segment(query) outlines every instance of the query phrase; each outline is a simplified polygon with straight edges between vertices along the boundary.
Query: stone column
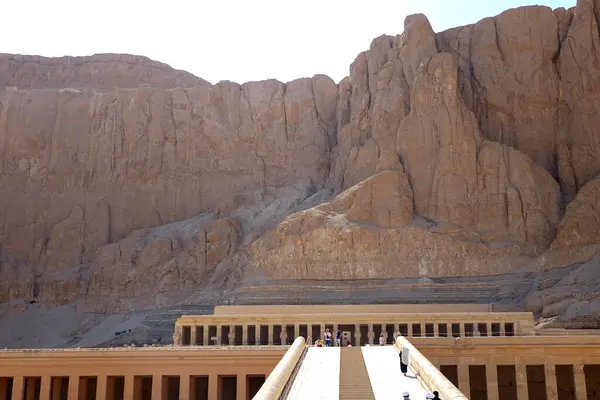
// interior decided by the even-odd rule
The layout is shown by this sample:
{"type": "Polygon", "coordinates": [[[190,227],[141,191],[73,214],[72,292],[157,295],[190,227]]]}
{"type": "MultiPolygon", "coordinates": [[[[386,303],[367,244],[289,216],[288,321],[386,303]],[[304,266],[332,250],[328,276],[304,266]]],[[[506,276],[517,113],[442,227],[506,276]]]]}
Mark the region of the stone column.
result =
{"type": "Polygon", "coordinates": [[[517,397],[519,399],[523,399],[527,400],[529,398],[528,391],[528,385],[526,369],[526,365],[521,363],[523,361],[519,360],[515,366],[516,375],[517,397]]]}
{"type": "Polygon", "coordinates": [[[15,400],[21,400],[23,397],[24,381],[24,377],[20,376],[15,376],[13,379],[12,396],[11,398],[15,400]]]}
{"type": "Polygon", "coordinates": [[[545,367],[546,390],[547,396],[547,400],[557,400],[558,396],[555,365],[553,364],[546,364],[545,367]]]}
{"type": "Polygon", "coordinates": [[[186,374],[181,374],[180,377],[180,385],[179,396],[179,400],[190,400],[190,375],[186,374]]]}
{"type": "Polygon", "coordinates": [[[206,346],[210,345],[211,344],[209,341],[209,327],[208,325],[204,325],[203,330],[203,345],[206,346]]]}
{"type": "MultiPolygon", "coordinates": [[[[51,383],[52,377],[48,375],[43,375],[41,378],[40,396],[40,400],[50,400],[50,393],[51,383]]],[[[5,388],[0,386],[0,399],[3,399],[2,395],[3,396],[5,388]]]]}
{"type": "Polygon", "coordinates": [[[312,329],[313,325],[311,324],[307,324],[307,336],[306,340],[308,345],[308,337],[311,337],[312,343],[310,343],[312,346],[313,342],[314,344],[315,338],[312,337],[312,329]]]}
{"type": "Polygon", "coordinates": [[[324,339],[325,328],[325,324],[321,323],[320,326],[320,338],[324,339]]]}
{"type": "Polygon", "coordinates": [[[280,340],[282,345],[286,345],[287,343],[287,325],[283,324],[281,326],[280,340]]]}
{"type": "MultiPolygon", "coordinates": [[[[124,377],[125,382],[124,383],[124,400],[134,400],[134,382],[135,378],[134,375],[128,374],[124,377]]],[[[71,385],[69,385],[70,389],[71,385]]]]}
{"type": "Polygon", "coordinates": [[[257,323],[255,326],[255,341],[256,345],[260,345],[261,343],[261,334],[260,325],[257,321],[257,323]]]}
{"type": "Polygon", "coordinates": [[[486,376],[487,390],[488,400],[499,400],[498,380],[497,375],[497,364],[486,364],[486,376]]]}
{"type": "Polygon", "coordinates": [[[459,389],[467,398],[471,398],[470,391],[470,385],[469,368],[468,364],[458,364],[457,368],[458,376],[458,383],[459,389]]]}
{"type": "Polygon", "coordinates": [[[218,375],[216,374],[210,374],[209,376],[208,389],[208,399],[218,399],[218,375]]]}
{"type": "Polygon", "coordinates": [[[197,333],[196,328],[197,330],[196,325],[191,325],[190,330],[190,345],[193,346],[197,345],[197,336],[196,338],[197,333]]]}
{"type": "Polygon", "coordinates": [[[218,324],[216,328],[216,335],[217,339],[216,341],[216,345],[219,346],[221,345],[222,329],[222,325],[218,324]]]}
{"type": "Polygon", "coordinates": [[[235,338],[235,327],[234,325],[230,325],[229,328],[229,333],[228,337],[229,345],[231,346],[236,345],[235,338]]]}
{"type": "Polygon", "coordinates": [[[354,345],[356,346],[360,346],[361,341],[361,337],[360,324],[355,324],[355,331],[354,335],[355,341],[354,345]]]}
{"type": "MultiPolygon", "coordinates": [[[[155,374],[152,378],[152,400],[163,400],[163,383],[162,376],[160,375],[155,374]]],[[[105,400],[103,399],[98,399],[98,398],[95,400],[105,400]]]]}
{"type": "Polygon", "coordinates": [[[242,344],[245,346],[249,345],[248,344],[248,325],[246,324],[245,323],[242,327],[242,344]]]}
{"type": "Polygon", "coordinates": [[[425,323],[421,323],[420,326],[421,332],[421,336],[419,337],[426,337],[426,332],[425,325],[426,325],[425,323]]]}
{"type": "Polygon", "coordinates": [[[242,373],[241,373],[237,375],[237,389],[236,400],[246,400],[247,398],[246,374],[242,373]]]}
{"type": "MultiPolygon", "coordinates": [[[[79,394],[79,375],[69,376],[68,393],[68,400],[78,400],[79,394]]],[[[127,377],[126,375],[125,386],[125,393],[124,400],[133,400],[133,387],[131,387],[131,397],[127,397],[127,377]]]]}
{"type": "MultiPolygon", "coordinates": [[[[385,324],[381,324],[381,333],[383,333],[384,340],[387,344],[387,325],[385,324]]],[[[379,338],[378,339],[379,341],[379,338]]]]}
{"type": "Polygon", "coordinates": [[[461,322],[459,325],[460,329],[460,337],[464,337],[466,336],[465,333],[465,323],[461,322]]]}
{"type": "MultiPolygon", "coordinates": [[[[105,375],[98,375],[97,378],[96,396],[96,400],[106,400],[107,396],[107,376],[105,375]]],[[[152,400],[161,400],[160,397],[159,397],[155,399],[153,394],[153,396],[152,400]]],[[[154,377],[153,379],[153,389],[155,384],[154,381],[154,377]]]]}
{"type": "Polygon", "coordinates": [[[573,364],[575,390],[576,400],[587,400],[587,393],[586,382],[584,372],[584,364],[573,364]]]}
{"type": "MultiPolygon", "coordinates": [[[[333,324],[332,332],[332,346],[336,346],[337,345],[336,340],[337,329],[339,325],[337,324],[333,324]]],[[[340,347],[342,342],[343,341],[341,336],[340,339],[340,347]]]]}
{"type": "Polygon", "coordinates": [[[434,337],[439,337],[439,323],[434,322],[433,325],[434,332],[433,333],[434,337]]]}
{"type": "Polygon", "coordinates": [[[374,335],[373,324],[368,324],[368,343],[371,345],[373,345],[374,339],[374,335]]]}
{"type": "MultiPolygon", "coordinates": [[[[268,327],[268,343],[269,345],[273,345],[273,332],[274,328],[273,324],[269,324],[268,327]]],[[[210,399],[210,396],[209,397],[210,399]]]]}
{"type": "Polygon", "coordinates": [[[492,336],[492,324],[491,322],[487,322],[486,324],[487,336],[492,336]]]}
{"type": "Polygon", "coordinates": [[[182,338],[182,328],[180,325],[176,325],[174,330],[173,337],[174,346],[181,346],[182,338]]]}
{"type": "Polygon", "coordinates": [[[412,325],[414,324],[410,323],[407,323],[407,333],[408,337],[412,337],[413,335],[413,330],[412,325]]]}
{"type": "Polygon", "coordinates": [[[506,336],[506,334],[504,322],[500,322],[500,336],[506,336]]]}

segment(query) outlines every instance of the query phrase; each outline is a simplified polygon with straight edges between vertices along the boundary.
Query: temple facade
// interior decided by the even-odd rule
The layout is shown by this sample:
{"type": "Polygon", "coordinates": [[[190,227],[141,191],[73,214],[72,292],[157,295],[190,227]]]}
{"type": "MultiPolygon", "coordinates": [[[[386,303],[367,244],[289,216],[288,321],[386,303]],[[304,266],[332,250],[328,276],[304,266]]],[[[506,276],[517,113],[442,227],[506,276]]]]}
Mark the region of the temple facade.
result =
{"type": "Polygon", "coordinates": [[[450,382],[470,399],[488,400],[583,400],[600,399],[600,332],[591,330],[536,329],[532,313],[496,312],[488,305],[446,305],[231,306],[216,307],[213,315],[183,316],[175,322],[173,346],[133,348],[0,350],[0,400],[246,400],[254,397],[298,337],[307,338],[307,344],[321,337],[326,328],[342,331],[344,342],[357,346],[379,346],[379,338],[383,336],[386,346],[394,346],[398,336],[406,338],[450,382]]]}
{"type": "Polygon", "coordinates": [[[390,305],[324,306],[232,306],[216,307],[214,315],[194,316],[185,316],[177,320],[173,339],[175,344],[184,346],[233,345],[282,345],[291,344],[296,337],[315,338],[322,336],[326,328],[335,331],[339,328],[344,336],[344,344],[348,341],[357,346],[377,343],[381,334],[385,335],[387,344],[393,344],[394,334],[412,337],[424,337],[525,336],[534,334],[534,319],[531,313],[490,312],[490,305],[390,305]]]}

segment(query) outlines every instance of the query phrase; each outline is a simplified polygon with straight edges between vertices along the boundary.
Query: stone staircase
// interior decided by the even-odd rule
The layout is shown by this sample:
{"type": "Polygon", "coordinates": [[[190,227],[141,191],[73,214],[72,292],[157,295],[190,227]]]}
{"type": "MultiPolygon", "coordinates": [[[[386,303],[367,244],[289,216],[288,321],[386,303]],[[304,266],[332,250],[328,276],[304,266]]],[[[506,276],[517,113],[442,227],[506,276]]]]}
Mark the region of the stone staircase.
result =
{"type": "Polygon", "coordinates": [[[360,347],[353,347],[351,348],[341,348],[340,371],[340,386],[339,399],[342,400],[375,400],[370,380],[365,363],[362,352],[360,347]]]}

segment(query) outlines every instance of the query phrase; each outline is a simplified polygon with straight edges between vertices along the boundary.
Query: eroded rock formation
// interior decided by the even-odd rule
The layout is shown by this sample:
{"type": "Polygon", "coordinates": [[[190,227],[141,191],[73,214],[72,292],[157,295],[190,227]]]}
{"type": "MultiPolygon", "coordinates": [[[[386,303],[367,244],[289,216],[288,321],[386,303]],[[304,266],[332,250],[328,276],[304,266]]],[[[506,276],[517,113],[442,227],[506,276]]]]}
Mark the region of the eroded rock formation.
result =
{"type": "Polygon", "coordinates": [[[545,318],[563,318],[560,323],[592,321],[600,288],[595,280],[588,280],[577,303],[554,295],[567,287],[576,291],[582,276],[599,276],[592,257],[600,251],[600,180],[600,78],[600,0],[579,0],[574,8],[521,7],[461,28],[435,33],[424,15],[407,16],[402,35],[376,37],[367,52],[360,53],[339,85],[323,75],[283,83],[273,80],[241,84],[223,82],[213,85],[197,77],[142,57],[115,54],[55,59],[0,54],[0,303],[13,304],[34,300],[47,307],[76,302],[81,309],[109,312],[196,300],[209,292],[216,302],[223,289],[242,286],[247,279],[330,279],[470,277],[516,272],[539,272],[583,262],[569,279],[533,289],[526,304],[545,318]]]}

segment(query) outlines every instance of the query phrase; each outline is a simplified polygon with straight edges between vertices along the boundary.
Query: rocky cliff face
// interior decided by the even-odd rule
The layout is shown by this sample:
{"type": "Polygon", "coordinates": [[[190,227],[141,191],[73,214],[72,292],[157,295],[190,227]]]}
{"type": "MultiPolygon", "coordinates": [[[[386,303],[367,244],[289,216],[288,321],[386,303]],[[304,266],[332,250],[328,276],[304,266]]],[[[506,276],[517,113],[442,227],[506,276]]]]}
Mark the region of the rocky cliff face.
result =
{"type": "MultiPolygon", "coordinates": [[[[48,307],[77,302],[79,309],[109,312],[181,302],[218,301],[224,289],[240,287],[249,279],[370,279],[416,277],[460,277],[543,271],[589,261],[600,249],[600,200],[597,177],[600,172],[600,54],[600,0],[579,0],[573,10],[526,7],[507,11],[498,16],[436,34],[423,14],[407,17],[402,35],[380,37],[350,66],[350,75],[338,84],[322,75],[284,83],[272,80],[242,84],[223,82],[216,85],[142,57],[111,55],[57,58],[0,55],[0,302],[4,313],[32,299],[48,307]]],[[[531,299],[532,308],[550,317],[567,314],[546,295],[543,306],[531,299]]],[[[598,285],[585,288],[588,302],[600,293],[598,285]]],[[[579,303],[578,316],[595,314],[579,303]]],[[[592,265],[584,273],[600,274],[592,265]]]]}
{"type": "Polygon", "coordinates": [[[119,88],[136,88],[140,86],[150,86],[165,89],[176,87],[189,87],[207,82],[187,72],[174,70],[165,64],[139,56],[119,54],[104,54],[87,57],[70,57],[52,58],[5,54],[0,54],[0,88],[15,87],[26,89],[52,89],[77,88],[88,88],[98,91],[107,91],[119,88]]]}

